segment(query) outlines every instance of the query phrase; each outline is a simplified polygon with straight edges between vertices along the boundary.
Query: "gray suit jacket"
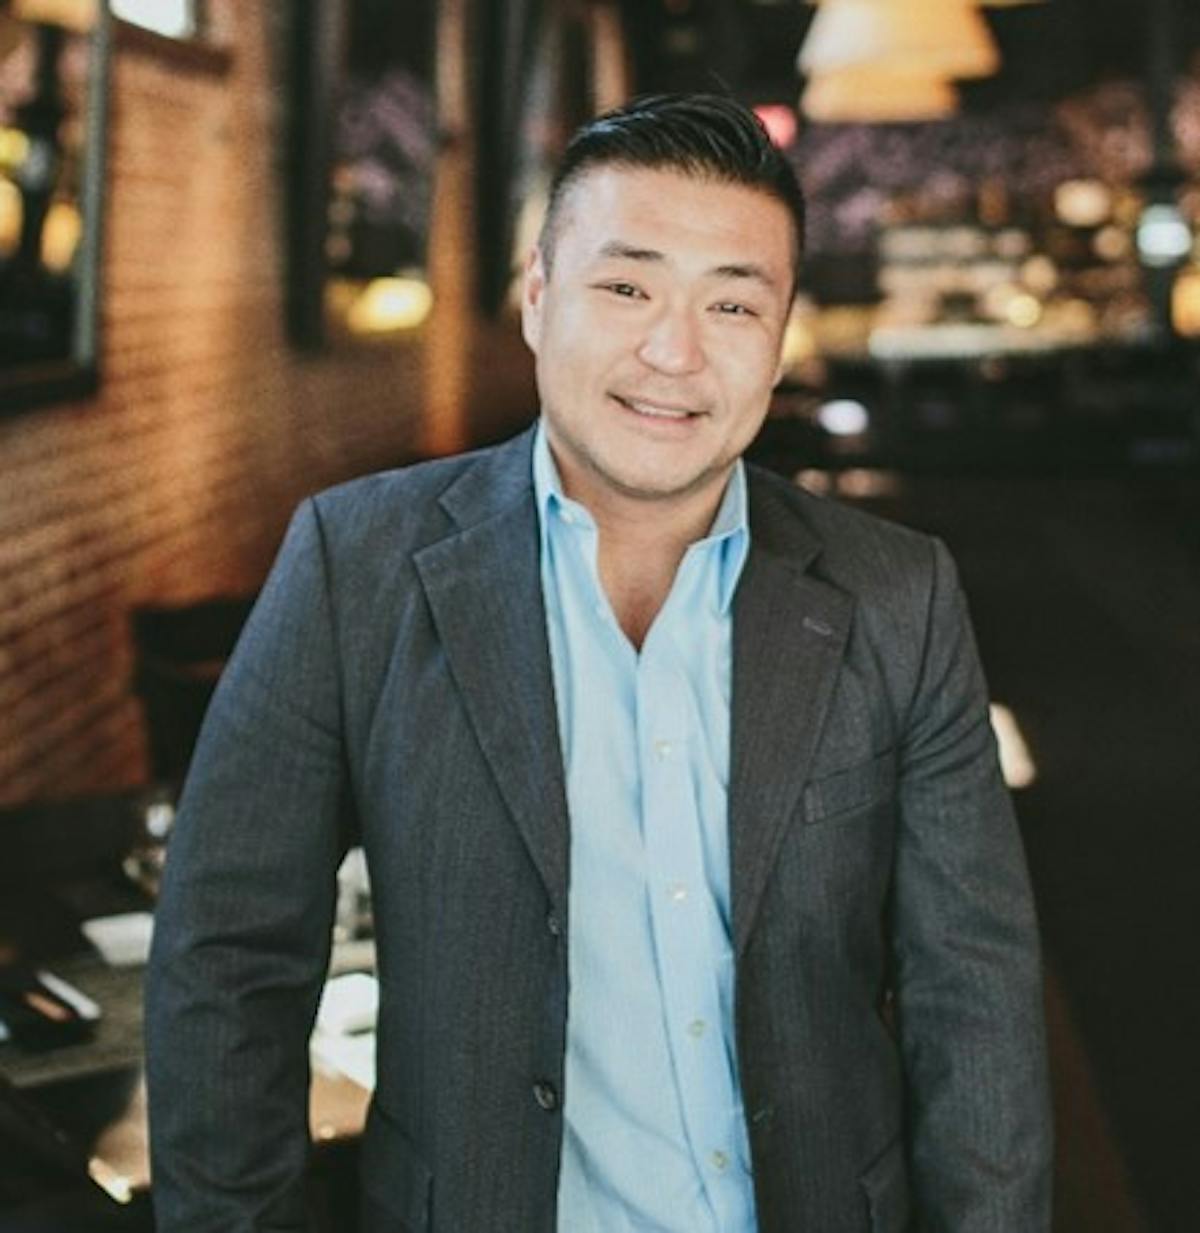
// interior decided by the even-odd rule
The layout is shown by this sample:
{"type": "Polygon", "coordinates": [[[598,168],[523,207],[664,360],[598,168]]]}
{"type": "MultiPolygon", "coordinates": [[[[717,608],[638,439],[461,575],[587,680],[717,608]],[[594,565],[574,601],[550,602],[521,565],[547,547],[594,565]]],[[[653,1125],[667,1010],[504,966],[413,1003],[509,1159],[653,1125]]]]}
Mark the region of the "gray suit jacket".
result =
{"type": "MultiPolygon", "coordinates": [[[[568,820],[539,576],[529,434],[498,449],[356,481],[303,504],[212,704],[172,839],[147,992],[154,1181],[160,1233],[233,1233],[303,1229],[307,1039],[327,958],[337,862],[347,842],[362,839],[373,879],[381,993],[378,1084],[362,1149],[363,1227],[377,1232],[550,1233],[554,1228],[567,1008],[568,820]]],[[[820,500],[753,469],[750,486],[752,549],[736,597],[729,799],[739,1054],[761,1233],[1037,1232],[1049,1228],[1050,1132],[1036,929],[1021,846],[995,757],[983,681],[952,564],[939,542],[820,500]]]]}

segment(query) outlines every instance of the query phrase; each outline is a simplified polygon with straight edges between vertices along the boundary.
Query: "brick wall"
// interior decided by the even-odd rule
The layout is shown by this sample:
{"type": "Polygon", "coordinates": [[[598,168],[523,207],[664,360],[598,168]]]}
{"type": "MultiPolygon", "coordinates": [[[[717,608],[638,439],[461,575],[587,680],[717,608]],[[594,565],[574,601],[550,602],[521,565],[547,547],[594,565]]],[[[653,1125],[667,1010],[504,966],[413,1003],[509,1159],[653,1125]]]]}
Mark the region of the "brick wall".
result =
{"type": "MultiPolygon", "coordinates": [[[[309,492],[354,474],[395,463],[446,439],[421,411],[430,377],[426,341],[313,359],[291,352],[283,333],[282,203],[280,195],[281,97],[274,83],[280,54],[264,4],[215,3],[233,58],[226,73],[183,65],[152,47],[120,40],[114,54],[104,268],[102,386],[97,399],[30,412],[0,423],[0,805],[115,789],[143,781],[146,771],[140,708],[130,689],[129,609],[140,604],[184,602],[257,589],[296,501],[309,492]]],[[[471,349],[467,373],[487,372],[488,416],[465,419],[465,436],[492,436],[520,420],[529,400],[528,370],[508,330],[462,320],[447,334],[471,349]]]]}

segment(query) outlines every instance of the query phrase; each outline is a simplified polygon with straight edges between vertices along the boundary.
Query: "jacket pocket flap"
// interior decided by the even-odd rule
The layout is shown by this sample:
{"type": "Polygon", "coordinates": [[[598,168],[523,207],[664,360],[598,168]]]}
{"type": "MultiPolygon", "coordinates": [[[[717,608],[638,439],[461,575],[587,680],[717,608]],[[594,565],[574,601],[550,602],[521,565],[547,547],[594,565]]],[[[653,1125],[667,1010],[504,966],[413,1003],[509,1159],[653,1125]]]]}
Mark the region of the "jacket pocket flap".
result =
{"type": "Polygon", "coordinates": [[[432,1172],[411,1141],[394,1120],[381,1110],[377,1102],[372,1102],[361,1148],[360,1171],[363,1186],[375,1201],[396,1215],[406,1227],[418,1233],[428,1228],[432,1172]]]}
{"type": "Polygon", "coordinates": [[[897,775],[894,750],[887,751],[810,782],[804,787],[803,800],[805,822],[810,824],[866,807],[894,790],[897,775]]]}
{"type": "Polygon", "coordinates": [[[860,1183],[866,1195],[873,1233],[905,1233],[909,1226],[910,1214],[910,1202],[907,1171],[903,1141],[897,1138],[861,1176],[860,1183]]]}

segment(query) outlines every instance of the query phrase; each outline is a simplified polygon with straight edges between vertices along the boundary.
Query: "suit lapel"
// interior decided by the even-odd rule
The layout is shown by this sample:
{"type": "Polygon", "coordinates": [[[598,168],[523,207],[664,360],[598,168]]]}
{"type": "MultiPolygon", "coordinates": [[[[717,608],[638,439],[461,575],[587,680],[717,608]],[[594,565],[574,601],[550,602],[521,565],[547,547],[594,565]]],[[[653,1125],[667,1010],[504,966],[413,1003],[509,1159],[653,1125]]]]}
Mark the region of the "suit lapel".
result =
{"type": "Polygon", "coordinates": [[[486,759],[547,888],[555,911],[565,920],[567,884],[568,826],[564,777],[540,579],[538,522],[531,486],[530,434],[485,457],[443,494],[442,505],[458,525],[458,532],[420,551],[414,560],[455,680],[486,759]]]}
{"type": "Polygon", "coordinates": [[[785,507],[777,495],[760,483],[751,489],[752,548],[739,586],[734,610],[731,763],[729,817],[735,952],[740,956],[748,939],[785,830],[805,783],[845,649],[853,604],[844,592],[805,571],[821,547],[793,510],[785,507]]]}

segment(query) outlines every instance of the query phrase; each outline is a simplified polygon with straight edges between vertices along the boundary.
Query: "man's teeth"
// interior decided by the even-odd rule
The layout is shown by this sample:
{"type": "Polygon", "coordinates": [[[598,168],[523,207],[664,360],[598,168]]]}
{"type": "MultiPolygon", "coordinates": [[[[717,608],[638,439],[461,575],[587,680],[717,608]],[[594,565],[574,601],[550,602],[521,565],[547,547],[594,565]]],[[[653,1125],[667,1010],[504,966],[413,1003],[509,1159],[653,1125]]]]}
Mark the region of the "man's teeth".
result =
{"type": "Polygon", "coordinates": [[[625,404],[639,414],[654,418],[680,420],[688,418],[690,413],[685,410],[673,409],[651,405],[634,400],[624,399],[625,404]]]}

